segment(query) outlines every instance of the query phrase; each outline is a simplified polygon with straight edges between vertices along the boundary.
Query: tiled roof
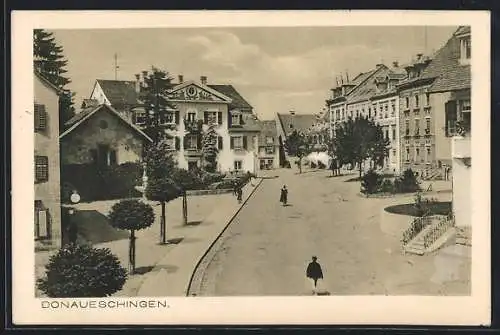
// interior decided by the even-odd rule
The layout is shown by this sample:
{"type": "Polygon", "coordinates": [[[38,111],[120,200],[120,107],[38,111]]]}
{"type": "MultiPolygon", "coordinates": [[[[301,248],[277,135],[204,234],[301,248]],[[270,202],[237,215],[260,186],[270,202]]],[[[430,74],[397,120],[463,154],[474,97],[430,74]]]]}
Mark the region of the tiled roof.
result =
{"type": "Polygon", "coordinates": [[[471,72],[470,65],[460,65],[460,40],[453,35],[447,42],[435,55],[433,60],[423,72],[421,78],[436,78],[430,88],[430,92],[449,91],[471,88],[471,72]]]}
{"type": "Polygon", "coordinates": [[[229,129],[229,131],[234,132],[243,132],[247,131],[252,132],[260,132],[261,130],[261,126],[260,122],[257,117],[253,114],[245,113],[241,113],[242,117],[243,124],[239,125],[232,125],[229,129]]]}
{"type": "Polygon", "coordinates": [[[376,76],[366,77],[364,82],[363,82],[349,93],[347,96],[347,102],[348,104],[370,99],[374,95],[377,93],[377,88],[375,83],[375,79],[379,77],[386,77],[391,71],[386,67],[381,67],[367,73],[373,74],[377,73],[376,76]]]}
{"type": "Polygon", "coordinates": [[[48,86],[52,89],[58,94],[59,94],[63,93],[63,89],[60,88],[53,84],[41,73],[36,68],[34,71],[35,76],[38,78],[48,86]]]}
{"type": "Polygon", "coordinates": [[[470,34],[471,32],[471,27],[469,26],[460,26],[454,34],[455,36],[458,35],[463,35],[470,34]]]}
{"type": "Polygon", "coordinates": [[[306,131],[312,126],[318,122],[317,116],[313,114],[294,114],[296,115],[288,114],[284,114],[278,113],[277,115],[283,129],[287,137],[295,130],[302,132],[306,131]],[[289,127],[292,126],[292,128],[289,127]]]}
{"type": "Polygon", "coordinates": [[[239,93],[232,85],[214,85],[210,84],[206,86],[208,86],[213,89],[231,98],[232,99],[232,103],[230,105],[230,109],[252,109],[252,107],[239,93]]]}
{"type": "Polygon", "coordinates": [[[97,79],[98,84],[99,84],[108,100],[109,100],[112,106],[133,105],[138,103],[138,95],[135,89],[135,81],[109,80],[97,79]]]}
{"type": "Polygon", "coordinates": [[[105,104],[102,104],[97,106],[86,108],[78,113],[65,123],[66,129],[60,136],[61,139],[70,133],[83,124],[86,120],[90,119],[93,115],[99,111],[106,110],[123,122],[130,128],[139,135],[147,140],[147,141],[152,142],[152,139],[148,136],[141,130],[127,120],[122,117],[114,108],[105,104]]]}
{"type": "Polygon", "coordinates": [[[272,137],[275,145],[277,140],[276,138],[277,136],[276,120],[261,120],[263,121],[259,121],[261,131],[259,135],[259,146],[263,146],[267,145],[267,140],[266,142],[267,137],[272,137]]]}

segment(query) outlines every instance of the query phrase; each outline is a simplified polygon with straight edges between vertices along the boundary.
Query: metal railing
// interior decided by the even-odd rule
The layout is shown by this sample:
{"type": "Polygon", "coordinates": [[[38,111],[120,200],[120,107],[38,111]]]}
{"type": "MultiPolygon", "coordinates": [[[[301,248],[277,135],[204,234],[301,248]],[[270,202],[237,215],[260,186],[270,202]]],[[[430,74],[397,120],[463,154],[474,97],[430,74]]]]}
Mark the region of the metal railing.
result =
{"type": "Polygon", "coordinates": [[[424,247],[427,248],[429,247],[437,241],[449,228],[453,227],[454,223],[454,219],[451,215],[446,217],[442,218],[437,224],[433,226],[429,232],[424,236],[424,247]]]}
{"type": "Polygon", "coordinates": [[[418,217],[413,220],[408,228],[403,232],[403,236],[401,241],[404,247],[406,245],[413,239],[427,226],[431,223],[431,217],[425,216],[423,217],[418,217]]]}

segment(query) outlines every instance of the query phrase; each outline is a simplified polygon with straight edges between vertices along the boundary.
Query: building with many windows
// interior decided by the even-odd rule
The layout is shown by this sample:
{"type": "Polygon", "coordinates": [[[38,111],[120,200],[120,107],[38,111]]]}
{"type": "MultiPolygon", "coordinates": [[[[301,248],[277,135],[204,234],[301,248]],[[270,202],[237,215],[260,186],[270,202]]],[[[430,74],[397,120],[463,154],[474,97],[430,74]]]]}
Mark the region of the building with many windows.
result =
{"type": "Polygon", "coordinates": [[[61,215],[60,182],[59,133],[59,98],[60,90],[43,77],[39,72],[35,71],[34,76],[34,189],[35,196],[34,205],[34,228],[35,250],[56,249],[60,247],[62,243],[61,215]]]}

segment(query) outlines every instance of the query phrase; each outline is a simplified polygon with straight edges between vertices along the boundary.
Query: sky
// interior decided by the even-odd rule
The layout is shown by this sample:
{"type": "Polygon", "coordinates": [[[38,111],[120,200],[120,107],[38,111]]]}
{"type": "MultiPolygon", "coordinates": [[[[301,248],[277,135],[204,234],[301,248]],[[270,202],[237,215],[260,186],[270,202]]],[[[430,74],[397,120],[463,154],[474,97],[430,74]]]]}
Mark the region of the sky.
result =
{"type": "Polygon", "coordinates": [[[350,78],[374,68],[376,64],[383,63],[389,66],[394,60],[404,65],[417,53],[431,54],[441,48],[457,27],[444,26],[436,27],[396,27],[353,26],[349,27],[323,27],[209,28],[93,29],[65,30],[53,30],[54,36],[63,49],[68,62],[67,74],[73,82],[67,87],[76,93],[75,107],[79,109],[82,99],[89,97],[96,79],[115,79],[114,54],[117,54],[118,69],[117,76],[118,80],[135,80],[135,74],[154,66],[166,71],[175,79],[181,73],[185,80],[199,81],[200,76],[208,76],[208,84],[232,84],[253,107],[258,116],[263,119],[273,119],[277,113],[285,113],[291,110],[305,114],[319,113],[324,107],[326,99],[335,83],[335,78],[347,72],[350,78]]]}

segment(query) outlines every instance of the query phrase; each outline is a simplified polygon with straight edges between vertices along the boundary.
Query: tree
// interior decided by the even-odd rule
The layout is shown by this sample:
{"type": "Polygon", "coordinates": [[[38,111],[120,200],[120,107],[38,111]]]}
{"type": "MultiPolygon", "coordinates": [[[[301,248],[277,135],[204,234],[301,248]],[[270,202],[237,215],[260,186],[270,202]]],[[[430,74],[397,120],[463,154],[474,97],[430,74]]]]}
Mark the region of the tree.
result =
{"type": "Polygon", "coordinates": [[[160,202],[162,213],[161,211],[160,232],[160,244],[167,244],[166,231],[166,204],[172,200],[178,197],[182,194],[181,190],[172,179],[165,177],[155,177],[148,179],[146,190],[145,190],[147,199],[160,202]]]}
{"type": "Polygon", "coordinates": [[[364,163],[368,158],[372,158],[378,165],[383,164],[384,159],[388,154],[388,150],[389,140],[383,137],[381,128],[368,118],[360,116],[354,119],[350,118],[342,123],[336,130],[336,138],[335,142],[338,156],[340,157],[341,163],[349,163],[353,165],[357,164],[359,169],[359,175],[361,178],[364,163]]]}
{"type": "Polygon", "coordinates": [[[151,137],[155,143],[164,139],[166,135],[164,127],[160,125],[162,117],[167,113],[172,113],[175,107],[169,100],[166,91],[173,86],[171,77],[168,72],[164,71],[152,66],[151,72],[146,71],[142,71],[144,76],[144,84],[141,90],[140,99],[144,107],[147,116],[148,116],[145,127],[145,133],[151,137]]]}
{"type": "Polygon", "coordinates": [[[204,163],[203,167],[205,171],[210,172],[215,172],[217,168],[217,160],[218,150],[217,143],[218,135],[216,131],[216,124],[210,124],[207,129],[203,134],[202,151],[202,156],[204,163]]]}
{"type": "Polygon", "coordinates": [[[306,136],[302,133],[295,130],[287,137],[285,143],[285,147],[289,155],[295,156],[299,159],[298,161],[299,173],[302,173],[302,159],[309,151],[310,144],[306,136]]]}
{"type": "Polygon", "coordinates": [[[65,246],[58,251],[55,255],[51,256],[48,263],[45,267],[46,273],[45,277],[37,281],[37,287],[48,296],[52,298],[103,297],[109,296],[121,289],[126,281],[127,277],[127,271],[121,266],[117,257],[111,253],[110,249],[104,248],[100,249],[92,248],[91,246],[70,244],[65,246]]]}
{"type": "Polygon", "coordinates": [[[34,29],[33,38],[34,68],[45,78],[51,83],[62,91],[59,101],[59,116],[60,132],[64,131],[64,125],[69,119],[75,115],[75,110],[73,104],[74,93],[64,87],[72,81],[63,74],[67,73],[66,67],[68,62],[63,55],[63,47],[56,43],[52,33],[42,29],[34,29]]]}
{"type": "Polygon", "coordinates": [[[150,178],[161,178],[170,175],[175,168],[176,164],[175,159],[174,161],[173,153],[170,149],[169,145],[165,139],[161,140],[161,141],[154,143],[147,148],[145,157],[146,169],[146,175],[150,178]]]}
{"type": "Polygon", "coordinates": [[[187,195],[186,190],[196,187],[197,179],[192,171],[184,170],[186,169],[175,168],[172,174],[172,178],[180,189],[183,197],[182,202],[183,224],[185,225],[187,224],[188,214],[187,195]]]}
{"type": "Polygon", "coordinates": [[[129,242],[129,271],[132,275],[135,271],[135,239],[136,241],[135,232],[136,230],[140,230],[151,226],[154,221],[154,213],[152,207],[149,205],[137,200],[122,200],[115,204],[114,204],[108,217],[112,226],[116,228],[130,231],[129,242]]]}

